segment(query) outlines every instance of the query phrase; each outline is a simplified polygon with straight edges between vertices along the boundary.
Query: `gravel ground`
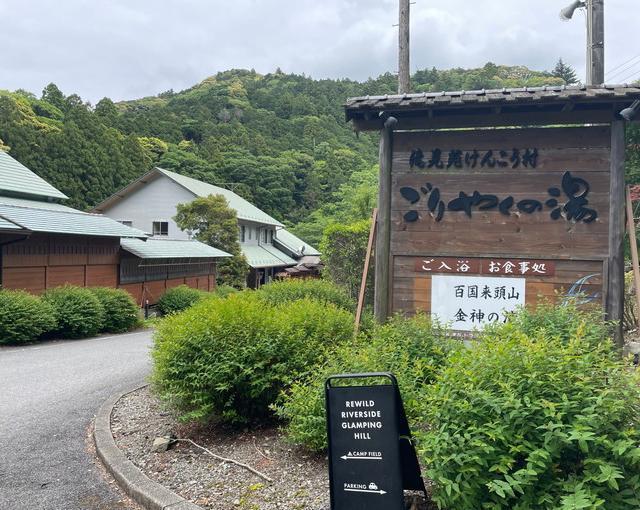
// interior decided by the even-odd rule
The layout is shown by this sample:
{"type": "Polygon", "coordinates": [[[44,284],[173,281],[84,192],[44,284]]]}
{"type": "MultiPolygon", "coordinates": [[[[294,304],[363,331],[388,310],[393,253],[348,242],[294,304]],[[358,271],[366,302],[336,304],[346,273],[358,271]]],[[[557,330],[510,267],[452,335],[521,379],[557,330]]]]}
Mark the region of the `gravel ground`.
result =
{"type": "Polygon", "coordinates": [[[178,423],[173,415],[165,409],[146,387],[127,395],[118,402],[112,416],[112,431],[118,447],[149,477],[204,508],[220,510],[324,510],[329,508],[329,487],[326,456],[314,455],[287,442],[279,430],[271,429],[232,432],[219,427],[196,427],[178,423]],[[173,435],[180,438],[188,438],[218,455],[243,462],[273,479],[273,485],[245,469],[235,465],[221,462],[189,443],[179,442],[166,452],[152,453],[151,447],[155,437],[173,435]]]}

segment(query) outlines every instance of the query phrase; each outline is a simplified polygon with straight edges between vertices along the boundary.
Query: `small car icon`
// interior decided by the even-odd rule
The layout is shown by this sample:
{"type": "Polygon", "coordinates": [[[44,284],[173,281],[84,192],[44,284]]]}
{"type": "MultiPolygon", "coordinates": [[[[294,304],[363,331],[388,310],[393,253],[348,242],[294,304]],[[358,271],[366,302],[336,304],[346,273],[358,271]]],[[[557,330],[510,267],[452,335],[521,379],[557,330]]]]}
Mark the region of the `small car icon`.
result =
{"type": "Polygon", "coordinates": [[[371,490],[378,490],[378,486],[375,483],[371,482],[368,487],[370,491],[371,490]]]}

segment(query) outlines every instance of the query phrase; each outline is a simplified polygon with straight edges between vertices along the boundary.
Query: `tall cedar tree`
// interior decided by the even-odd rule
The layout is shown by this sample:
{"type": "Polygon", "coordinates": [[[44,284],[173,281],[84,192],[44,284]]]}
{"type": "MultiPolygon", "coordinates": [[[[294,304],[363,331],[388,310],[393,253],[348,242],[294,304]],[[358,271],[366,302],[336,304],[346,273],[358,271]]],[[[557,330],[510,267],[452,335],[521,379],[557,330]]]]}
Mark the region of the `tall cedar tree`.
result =
{"type": "Polygon", "coordinates": [[[562,58],[560,58],[551,74],[555,77],[563,79],[566,85],[576,84],[579,81],[576,73],[572,66],[563,62],[562,58]]]}
{"type": "Polygon", "coordinates": [[[189,203],[178,204],[175,220],[180,229],[194,233],[196,239],[211,246],[225,251],[233,255],[231,258],[222,259],[218,264],[218,273],[217,280],[218,284],[230,285],[236,288],[243,288],[246,283],[246,278],[249,267],[245,258],[241,251],[238,235],[239,229],[236,212],[229,205],[226,199],[221,195],[210,195],[206,197],[200,197],[189,203]]]}

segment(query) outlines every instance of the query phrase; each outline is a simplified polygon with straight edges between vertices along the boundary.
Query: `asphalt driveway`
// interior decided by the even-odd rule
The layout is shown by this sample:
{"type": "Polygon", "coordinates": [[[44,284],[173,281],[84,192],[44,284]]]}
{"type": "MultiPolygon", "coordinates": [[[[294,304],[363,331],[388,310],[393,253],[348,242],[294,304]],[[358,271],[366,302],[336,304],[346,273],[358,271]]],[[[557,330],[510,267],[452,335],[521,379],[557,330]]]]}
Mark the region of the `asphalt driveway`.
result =
{"type": "Polygon", "coordinates": [[[121,496],[103,479],[90,453],[86,451],[86,435],[87,427],[99,407],[109,395],[145,381],[150,369],[149,349],[151,345],[151,331],[147,331],[83,340],[46,343],[27,347],[0,348],[0,510],[110,510],[129,508],[121,501],[121,496]]]}

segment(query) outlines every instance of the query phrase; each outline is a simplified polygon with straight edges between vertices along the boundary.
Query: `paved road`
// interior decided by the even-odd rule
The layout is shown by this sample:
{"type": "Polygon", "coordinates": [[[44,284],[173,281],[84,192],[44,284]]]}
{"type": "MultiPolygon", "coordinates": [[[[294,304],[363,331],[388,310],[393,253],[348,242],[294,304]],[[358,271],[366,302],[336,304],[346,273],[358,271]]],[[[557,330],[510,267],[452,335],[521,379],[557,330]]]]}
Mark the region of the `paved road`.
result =
{"type": "Polygon", "coordinates": [[[144,381],[150,370],[149,348],[151,344],[151,331],[83,340],[48,343],[21,348],[0,348],[0,510],[107,510],[128,508],[118,501],[122,498],[104,481],[91,456],[86,450],[86,430],[96,411],[109,395],[144,381]]]}

